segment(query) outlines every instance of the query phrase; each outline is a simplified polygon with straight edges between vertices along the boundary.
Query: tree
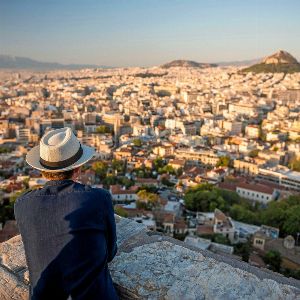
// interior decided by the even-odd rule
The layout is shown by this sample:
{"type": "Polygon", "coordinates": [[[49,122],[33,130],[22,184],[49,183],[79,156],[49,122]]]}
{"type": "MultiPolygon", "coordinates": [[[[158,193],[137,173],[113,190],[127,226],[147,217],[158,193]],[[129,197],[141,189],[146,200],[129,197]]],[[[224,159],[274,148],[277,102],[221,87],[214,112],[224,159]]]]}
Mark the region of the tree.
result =
{"type": "Polygon", "coordinates": [[[229,245],[231,244],[228,238],[224,236],[221,234],[214,234],[212,237],[212,242],[214,242],[220,244],[229,245]]]}
{"type": "Polygon", "coordinates": [[[207,212],[212,211],[216,208],[219,208],[221,210],[225,210],[226,206],[226,203],[222,196],[218,193],[220,192],[210,184],[201,184],[188,190],[184,196],[184,200],[186,208],[193,211],[198,211],[207,212]]]}
{"type": "Polygon", "coordinates": [[[255,150],[251,150],[249,153],[249,157],[254,158],[258,156],[259,150],[257,149],[253,149],[255,150]]]}
{"type": "Polygon", "coordinates": [[[0,153],[6,153],[10,152],[10,149],[6,147],[2,146],[0,146],[0,153]]]}
{"type": "Polygon", "coordinates": [[[119,184],[125,186],[127,189],[133,185],[134,185],[134,181],[127,178],[127,177],[124,176],[122,177],[117,178],[119,184]]]}
{"type": "Polygon", "coordinates": [[[143,208],[147,210],[152,210],[152,208],[157,207],[159,204],[159,198],[157,194],[151,193],[146,191],[146,190],[142,190],[137,193],[138,197],[138,200],[136,201],[138,208],[143,208]]]}
{"type": "Polygon", "coordinates": [[[106,162],[102,161],[97,161],[92,164],[92,169],[95,171],[96,175],[100,177],[100,179],[104,179],[106,177],[107,169],[108,171],[108,166],[106,162]]]}
{"type": "Polygon", "coordinates": [[[289,164],[289,169],[290,167],[293,171],[297,171],[300,172],[300,160],[295,158],[291,159],[291,160],[289,164]]]}
{"type": "Polygon", "coordinates": [[[167,173],[168,174],[176,174],[176,170],[170,165],[165,165],[165,166],[158,169],[158,173],[161,174],[167,173]]]}
{"type": "Polygon", "coordinates": [[[293,206],[289,208],[286,212],[286,219],[283,224],[283,230],[288,233],[296,236],[297,232],[299,232],[300,230],[300,205],[296,205],[298,206],[293,206]]]}
{"type": "Polygon", "coordinates": [[[113,159],[112,162],[112,167],[113,169],[118,171],[119,172],[124,172],[124,169],[125,165],[124,161],[120,160],[113,159]]]}
{"type": "Polygon", "coordinates": [[[230,209],[229,213],[231,217],[232,218],[237,221],[240,221],[251,224],[257,224],[259,221],[256,213],[251,211],[244,206],[240,204],[234,204],[230,209]]]}
{"type": "Polygon", "coordinates": [[[265,263],[269,265],[271,270],[278,272],[280,271],[280,268],[282,260],[281,255],[278,251],[274,250],[270,250],[264,255],[263,259],[265,263]]]}
{"type": "Polygon", "coordinates": [[[96,128],[96,133],[100,133],[103,134],[108,133],[112,133],[112,132],[111,128],[105,125],[100,125],[100,126],[96,128]]]}
{"type": "Polygon", "coordinates": [[[241,256],[243,261],[248,262],[251,250],[251,243],[249,239],[246,243],[239,243],[234,245],[234,253],[237,255],[241,256]]]}
{"type": "Polygon", "coordinates": [[[116,206],[114,210],[116,214],[122,217],[126,217],[124,218],[128,217],[128,214],[125,209],[120,206],[116,206]]]}
{"type": "Polygon", "coordinates": [[[165,177],[164,176],[161,180],[161,183],[166,186],[171,187],[173,187],[175,184],[170,181],[165,177]]]}
{"type": "Polygon", "coordinates": [[[161,157],[157,157],[159,158],[154,159],[153,163],[154,167],[155,170],[158,171],[158,169],[163,167],[165,164],[162,158],[161,157]]]}
{"type": "Polygon", "coordinates": [[[142,145],[142,143],[141,139],[134,139],[133,142],[134,146],[139,147],[143,146],[142,145]]]}
{"type": "Polygon", "coordinates": [[[216,166],[218,167],[221,166],[227,167],[231,164],[230,163],[231,160],[229,156],[222,156],[218,158],[220,159],[219,160],[216,166]]]}

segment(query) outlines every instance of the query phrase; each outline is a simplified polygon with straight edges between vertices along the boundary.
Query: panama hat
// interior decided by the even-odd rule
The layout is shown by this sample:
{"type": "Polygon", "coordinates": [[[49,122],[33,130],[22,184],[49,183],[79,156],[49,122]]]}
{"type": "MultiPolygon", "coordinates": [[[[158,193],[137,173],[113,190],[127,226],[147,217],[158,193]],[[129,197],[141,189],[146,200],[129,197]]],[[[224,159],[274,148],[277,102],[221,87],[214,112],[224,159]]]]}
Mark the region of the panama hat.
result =
{"type": "Polygon", "coordinates": [[[26,160],[30,166],[41,171],[56,172],[68,171],[76,168],[84,164],[92,158],[95,152],[93,148],[81,144],[70,128],[60,128],[62,129],[51,130],[42,137],[39,145],[33,148],[27,153],[26,160]]]}

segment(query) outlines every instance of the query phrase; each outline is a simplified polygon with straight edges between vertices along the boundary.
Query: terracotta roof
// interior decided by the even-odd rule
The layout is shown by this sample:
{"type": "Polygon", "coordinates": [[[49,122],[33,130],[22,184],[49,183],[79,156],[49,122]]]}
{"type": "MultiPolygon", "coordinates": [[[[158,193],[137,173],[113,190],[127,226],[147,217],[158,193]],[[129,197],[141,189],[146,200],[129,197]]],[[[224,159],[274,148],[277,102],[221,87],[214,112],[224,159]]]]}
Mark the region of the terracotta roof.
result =
{"type": "Polygon", "coordinates": [[[273,194],[274,188],[270,186],[261,184],[255,184],[243,183],[239,183],[237,186],[237,188],[241,188],[246,189],[253,191],[258,192],[269,194],[273,194]]]}
{"type": "Polygon", "coordinates": [[[176,220],[174,225],[174,229],[186,229],[187,227],[187,225],[184,219],[182,218],[176,220]]]}
{"type": "Polygon", "coordinates": [[[110,188],[111,193],[114,194],[134,194],[136,193],[138,188],[137,186],[133,186],[128,189],[121,189],[123,188],[119,185],[111,185],[110,188]]]}
{"type": "Polygon", "coordinates": [[[234,191],[234,192],[236,191],[237,183],[233,182],[222,182],[220,183],[219,184],[219,188],[227,190],[234,191]]]}
{"type": "Polygon", "coordinates": [[[214,233],[213,228],[213,226],[211,225],[198,225],[196,230],[198,235],[212,234],[214,233]]]}
{"type": "Polygon", "coordinates": [[[163,223],[174,223],[174,214],[170,213],[165,213],[163,217],[163,223]]]}
{"type": "Polygon", "coordinates": [[[157,184],[158,183],[156,179],[152,178],[137,178],[135,181],[138,183],[146,183],[151,184],[149,183],[153,184],[157,184]]]}
{"type": "Polygon", "coordinates": [[[215,214],[215,218],[219,220],[224,222],[227,221],[228,218],[227,217],[223,212],[218,209],[215,209],[214,216],[215,214]]]}

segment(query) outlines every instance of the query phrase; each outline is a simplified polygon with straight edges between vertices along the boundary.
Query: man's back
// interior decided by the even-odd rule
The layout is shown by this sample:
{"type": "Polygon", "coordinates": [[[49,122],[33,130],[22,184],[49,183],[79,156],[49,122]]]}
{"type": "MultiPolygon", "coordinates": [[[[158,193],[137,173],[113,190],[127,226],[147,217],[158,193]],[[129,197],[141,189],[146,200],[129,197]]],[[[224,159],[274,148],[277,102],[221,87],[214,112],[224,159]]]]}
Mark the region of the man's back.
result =
{"type": "Polygon", "coordinates": [[[116,239],[116,233],[114,215],[110,194],[103,189],[96,189],[68,180],[50,181],[41,189],[26,193],[15,202],[15,215],[23,241],[30,275],[32,299],[67,299],[69,295],[74,299],[118,299],[107,267],[107,262],[111,261],[117,252],[116,239]]]}

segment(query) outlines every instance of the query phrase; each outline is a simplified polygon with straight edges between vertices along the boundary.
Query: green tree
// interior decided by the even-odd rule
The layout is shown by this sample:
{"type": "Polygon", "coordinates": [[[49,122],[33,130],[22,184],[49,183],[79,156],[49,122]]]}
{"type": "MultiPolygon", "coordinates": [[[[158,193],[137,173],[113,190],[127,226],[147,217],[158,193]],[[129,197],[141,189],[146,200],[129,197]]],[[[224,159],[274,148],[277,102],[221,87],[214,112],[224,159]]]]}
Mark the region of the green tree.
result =
{"type": "Polygon", "coordinates": [[[121,160],[119,160],[113,159],[112,162],[112,168],[117,171],[120,172],[124,172],[125,164],[125,162],[121,160]]]}
{"type": "Polygon", "coordinates": [[[297,171],[300,172],[300,160],[295,158],[294,158],[290,160],[289,164],[289,168],[293,170],[293,171],[297,171]]]}
{"type": "Polygon", "coordinates": [[[96,133],[104,134],[107,133],[112,133],[112,132],[111,128],[105,125],[101,125],[96,128],[96,133]]]}
{"type": "Polygon", "coordinates": [[[92,164],[92,168],[95,172],[97,176],[98,176],[102,179],[104,179],[105,178],[107,173],[108,167],[107,163],[103,161],[97,161],[92,164]]]}
{"type": "Polygon", "coordinates": [[[184,200],[186,208],[193,211],[199,211],[206,212],[213,211],[216,207],[224,211],[226,207],[226,202],[220,194],[218,190],[209,184],[201,184],[188,190],[184,196],[184,200]]]}
{"type": "Polygon", "coordinates": [[[251,243],[252,242],[248,241],[245,243],[239,243],[234,245],[234,253],[237,255],[241,256],[243,261],[247,262],[249,261],[249,257],[251,252],[251,243]]]}
{"type": "Polygon", "coordinates": [[[114,185],[118,183],[118,179],[117,177],[112,175],[109,175],[105,177],[102,181],[103,184],[107,187],[111,186],[109,185],[114,185]]]}
{"type": "Polygon", "coordinates": [[[120,177],[118,178],[118,182],[119,184],[124,186],[128,189],[130,187],[134,185],[134,181],[129,179],[128,178],[124,176],[125,177],[120,177]]]}
{"type": "Polygon", "coordinates": [[[212,242],[218,243],[220,244],[229,245],[231,244],[228,238],[224,236],[221,234],[214,234],[212,237],[212,242]]]}
{"type": "Polygon", "coordinates": [[[0,146],[0,153],[9,153],[10,151],[10,149],[6,147],[2,146],[0,146]]]}
{"type": "Polygon", "coordinates": [[[223,156],[219,157],[219,160],[216,166],[218,167],[221,166],[228,167],[230,164],[231,160],[229,156],[223,156]]]}
{"type": "Polygon", "coordinates": [[[175,173],[176,175],[176,170],[170,165],[166,165],[158,169],[158,173],[161,174],[165,174],[165,173],[174,175],[175,173]]]}
{"type": "Polygon", "coordinates": [[[162,184],[169,187],[173,187],[175,184],[170,181],[165,177],[163,177],[161,181],[162,184]]]}
{"type": "Polygon", "coordinates": [[[296,205],[298,206],[293,206],[289,208],[286,212],[286,218],[283,224],[283,230],[287,233],[296,236],[297,232],[300,232],[300,205],[296,205]]]}
{"type": "Polygon", "coordinates": [[[143,146],[142,145],[142,143],[141,139],[134,139],[133,142],[134,146],[139,147],[143,146]]]}
{"type": "Polygon", "coordinates": [[[274,250],[270,250],[264,255],[263,259],[265,263],[269,265],[271,270],[278,272],[280,271],[280,268],[282,260],[281,255],[279,252],[274,250]]]}
{"type": "Polygon", "coordinates": [[[244,206],[240,204],[234,204],[230,209],[229,213],[232,218],[237,221],[240,221],[251,224],[257,224],[259,221],[256,213],[251,211],[244,206]]]}
{"type": "Polygon", "coordinates": [[[155,170],[158,171],[160,167],[161,168],[164,167],[165,164],[162,158],[161,157],[157,157],[159,158],[154,159],[153,163],[154,167],[155,170]]]}
{"type": "Polygon", "coordinates": [[[127,218],[128,216],[128,214],[125,209],[120,206],[116,206],[114,209],[115,213],[120,216],[123,217],[127,218]]]}
{"type": "Polygon", "coordinates": [[[137,193],[138,197],[138,199],[136,202],[139,207],[142,208],[149,210],[150,210],[153,208],[158,206],[159,204],[159,198],[157,194],[151,193],[146,191],[146,190],[142,190],[137,193]]]}

